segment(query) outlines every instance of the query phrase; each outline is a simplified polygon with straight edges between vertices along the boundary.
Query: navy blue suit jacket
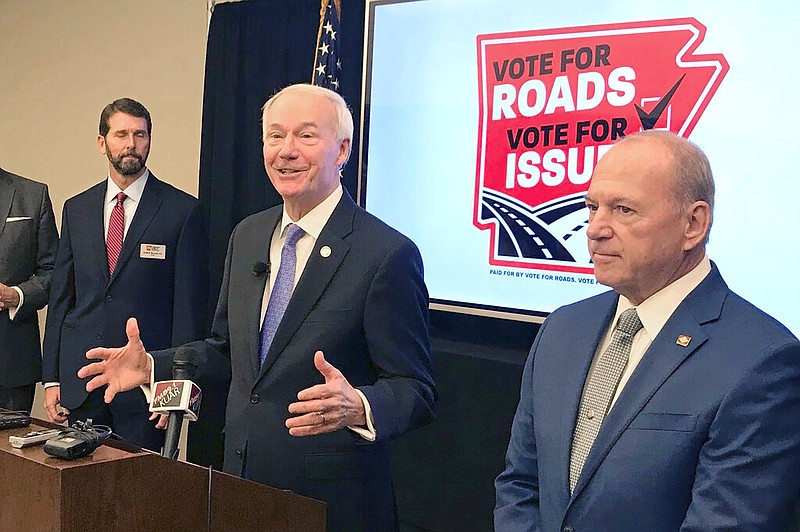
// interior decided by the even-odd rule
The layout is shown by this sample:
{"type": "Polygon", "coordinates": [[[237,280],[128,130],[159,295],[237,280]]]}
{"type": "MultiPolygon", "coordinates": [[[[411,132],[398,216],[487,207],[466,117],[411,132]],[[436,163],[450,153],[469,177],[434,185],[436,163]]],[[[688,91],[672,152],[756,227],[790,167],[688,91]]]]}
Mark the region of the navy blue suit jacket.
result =
{"type": "Polygon", "coordinates": [[[63,208],[60,245],[53,274],[43,350],[43,381],[61,383],[61,404],[68,408],[79,407],[86,398],[85,379],[78,379],[76,371],[86,363],[85,352],[92,347],[124,345],[127,341],[124,325],[130,316],[137,317],[143,342],[153,348],[165,348],[203,337],[206,333],[207,277],[207,242],[201,206],[197,199],[156,178],[151,173],[128,231],[113,276],[108,272],[104,230],[105,181],[68,200],[63,208]],[[165,245],[165,259],[142,257],[141,244],[165,245]]]}
{"type": "MultiPolygon", "coordinates": [[[[264,365],[260,367],[258,350],[261,306],[267,275],[254,275],[254,263],[269,263],[269,242],[283,211],[279,206],[248,217],[235,228],[230,238],[220,296],[212,330],[213,337],[194,345],[206,360],[221,358],[231,373],[225,428],[225,472],[328,502],[328,530],[394,530],[394,506],[387,441],[432,419],[435,396],[428,335],[428,300],[419,252],[410,240],[354,204],[346,191],[319,237],[296,287],[271,345],[264,365]],[[289,416],[288,408],[301,390],[325,381],[312,362],[317,350],[370,400],[378,440],[372,444],[347,429],[311,437],[291,437],[284,423],[289,416]],[[320,252],[327,246],[331,254],[320,252]]],[[[157,378],[168,377],[172,351],[155,353],[157,378]]],[[[202,382],[222,376],[203,374],[204,367],[219,367],[203,362],[197,378],[202,382]]],[[[269,265],[274,273],[279,265],[269,265]]]]}
{"type": "Polygon", "coordinates": [[[23,293],[24,301],[13,321],[9,319],[9,311],[0,312],[0,385],[10,388],[34,384],[41,378],[41,344],[37,311],[46,306],[58,242],[53,210],[46,185],[23,178],[0,169],[0,281],[8,286],[17,286],[23,293]]]}
{"type": "Polygon", "coordinates": [[[573,430],[584,382],[597,346],[615,312],[618,297],[613,291],[557,310],[546,321],[533,344],[523,375],[520,402],[513,424],[504,472],[497,478],[495,520],[497,531],[537,530],[612,531],[784,531],[800,490],[800,342],[783,326],[729,290],[714,266],[711,273],[679,306],[649,348],[603,423],[572,496],[569,492],[569,460],[573,430]],[[681,334],[692,338],[686,348],[675,342],[681,334]]]}

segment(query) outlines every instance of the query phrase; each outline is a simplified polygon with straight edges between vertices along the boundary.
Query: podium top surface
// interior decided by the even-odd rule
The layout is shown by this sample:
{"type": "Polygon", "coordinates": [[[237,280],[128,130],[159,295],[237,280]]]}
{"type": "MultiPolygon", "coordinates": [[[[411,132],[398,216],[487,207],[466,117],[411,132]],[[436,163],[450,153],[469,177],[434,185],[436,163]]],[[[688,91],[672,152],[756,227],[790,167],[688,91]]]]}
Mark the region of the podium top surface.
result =
{"type": "Polygon", "coordinates": [[[102,445],[86,457],[70,460],[66,460],[51,456],[45,453],[43,444],[39,444],[29,447],[20,449],[12,447],[9,441],[9,436],[21,436],[33,431],[54,428],[63,428],[48,422],[32,418],[30,427],[0,430],[0,452],[7,452],[53,468],[62,469],[84,466],[88,464],[119,460],[153,453],[130,446],[131,451],[136,448],[135,452],[118,448],[111,442],[102,445]]]}

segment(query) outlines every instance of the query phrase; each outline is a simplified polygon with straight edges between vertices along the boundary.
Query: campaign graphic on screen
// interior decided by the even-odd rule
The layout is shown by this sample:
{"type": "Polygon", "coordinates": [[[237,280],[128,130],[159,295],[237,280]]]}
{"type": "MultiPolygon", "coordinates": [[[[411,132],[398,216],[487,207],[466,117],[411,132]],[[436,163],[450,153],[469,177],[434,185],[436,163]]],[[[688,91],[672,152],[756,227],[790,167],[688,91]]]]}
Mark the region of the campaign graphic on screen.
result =
{"type": "Polygon", "coordinates": [[[478,35],[478,121],[476,187],[474,211],[475,226],[490,231],[489,265],[592,274],[593,268],[587,251],[585,231],[588,221],[583,199],[596,163],[616,140],[639,130],[666,129],[688,138],[729,68],[723,55],[692,54],[704,39],[706,28],[694,18],[665,20],[478,35]],[[651,44],[655,38],[660,45],[653,50],[651,44]]]}
{"type": "Polygon", "coordinates": [[[793,54],[800,4],[681,0],[668,2],[619,0],[554,3],[541,0],[375,0],[368,2],[362,145],[358,161],[361,171],[360,203],[368,210],[413,239],[421,252],[433,308],[483,313],[508,312],[522,318],[541,317],[561,306],[609,290],[595,279],[587,248],[584,197],[596,162],[618,138],[645,129],[668,129],[696,143],[709,156],[716,183],[714,219],[706,251],[731,288],[800,334],[800,287],[793,281],[800,256],[795,234],[796,198],[800,197],[800,134],[800,106],[795,105],[800,76],[793,54]]]}

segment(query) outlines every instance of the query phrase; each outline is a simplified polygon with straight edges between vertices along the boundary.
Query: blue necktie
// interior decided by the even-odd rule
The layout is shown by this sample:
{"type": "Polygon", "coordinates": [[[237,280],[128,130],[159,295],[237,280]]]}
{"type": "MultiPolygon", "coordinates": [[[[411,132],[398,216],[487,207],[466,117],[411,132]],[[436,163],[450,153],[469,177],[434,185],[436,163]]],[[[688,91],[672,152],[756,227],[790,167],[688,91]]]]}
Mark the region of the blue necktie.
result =
{"type": "Polygon", "coordinates": [[[260,361],[262,365],[290,299],[293,291],[296,265],[296,243],[305,233],[300,227],[294,224],[290,224],[287,229],[285,241],[281,253],[280,265],[270,297],[259,337],[259,349],[260,361]]]}

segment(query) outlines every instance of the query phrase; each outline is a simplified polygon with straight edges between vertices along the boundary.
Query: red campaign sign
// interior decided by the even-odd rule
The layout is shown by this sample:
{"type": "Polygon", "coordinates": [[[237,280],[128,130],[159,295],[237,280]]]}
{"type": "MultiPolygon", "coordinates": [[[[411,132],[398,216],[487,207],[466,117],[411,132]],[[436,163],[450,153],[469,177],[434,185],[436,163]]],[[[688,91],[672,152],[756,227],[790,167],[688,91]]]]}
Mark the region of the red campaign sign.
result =
{"type": "Polygon", "coordinates": [[[479,87],[479,128],[473,225],[491,233],[489,264],[496,265],[593,274],[585,240],[585,230],[588,220],[583,201],[595,163],[620,137],[645,129],[666,129],[688,138],[730,67],[722,54],[693,54],[705,37],[706,27],[693,18],[663,20],[477,35],[479,87]]]}

